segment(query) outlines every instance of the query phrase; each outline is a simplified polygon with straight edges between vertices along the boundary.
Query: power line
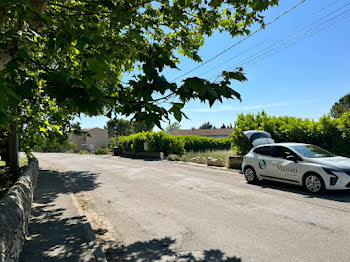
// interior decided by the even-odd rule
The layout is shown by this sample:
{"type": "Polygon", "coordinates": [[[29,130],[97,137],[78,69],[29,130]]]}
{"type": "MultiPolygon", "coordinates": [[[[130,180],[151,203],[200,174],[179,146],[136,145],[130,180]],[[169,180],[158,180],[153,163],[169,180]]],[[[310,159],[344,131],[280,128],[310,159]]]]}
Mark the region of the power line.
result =
{"type": "Polygon", "coordinates": [[[344,18],[346,14],[350,12],[350,10],[347,10],[337,15],[312,28],[307,30],[301,34],[291,39],[291,42],[287,43],[286,41],[282,41],[282,44],[269,50],[265,51],[266,49],[261,51],[253,56],[249,57],[242,62],[237,63],[237,65],[229,68],[232,68],[238,66],[243,66],[255,61],[255,62],[263,60],[266,56],[270,56],[295,44],[300,40],[303,40],[316,34],[322,31],[330,26],[334,24],[334,22],[336,22],[337,23],[341,21],[333,21],[333,20],[339,18],[337,17],[344,16],[341,18],[344,18]],[[325,25],[326,26],[322,27],[321,26],[325,24],[325,25]]]}
{"type": "MultiPolygon", "coordinates": [[[[348,18],[349,17],[343,16],[340,20],[336,21],[330,21],[332,20],[339,17],[335,17],[325,22],[329,23],[325,26],[320,28],[316,27],[315,27],[311,29],[311,33],[305,34],[302,35],[296,38],[294,42],[288,43],[283,43],[282,45],[278,46],[277,47],[267,51],[263,50],[254,55],[251,56],[237,63],[233,66],[229,68],[225,69],[227,70],[231,70],[236,67],[239,66],[248,66],[246,65],[253,63],[251,62],[257,63],[263,60],[267,57],[271,56],[291,46],[296,44],[299,40],[303,40],[316,34],[335,24],[340,22],[348,18]]],[[[216,79],[221,76],[216,74],[209,78],[207,79],[209,80],[216,79]]],[[[344,14],[349,13],[350,13],[350,10],[348,10],[343,12],[344,14]]]]}
{"type": "MultiPolygon", "coordinates": [[[[245,50],[231,58],[226,60],[218,65],[207,70],[203,73],[199,74],[201,76],[205,75],[210,72],[221,66],[230,62],[236,58],[253,49],[254,49],[268,41],[269,40],[264,40],[258,44],[245,50]]],[[[324,7],[314,12],[313,15],[319,13],[325,9],[328,8],[336,3],[340,1],[341,0],[336,0],[324,7]]],[[[278,32],[277,33],[283,32],[286,30],[281,30],[278,32]]],[[[300,24],[299,22],[299,24],[292,26],[295,27],[300,24]]],[[[280,42],[273,44],[274,45],[278,44],[280,42]]],[[[307,26],[311,26],[313,24],[310,24],[307,26]]],[[[296,33],[297,31],[293,32],[296,33]]],[[[330,12],[329,16],[331,14],[330,12]]],[[[321,21],[323,19],[322,17],[321,21]]],[[[280,43],[282,41],[281,39],[280,43]]],[[[344,7],[340,8],[341,9],[344,7]]],[[[315,23],[318,21],[314,22],[315,23]]],[[[271,47],[270,45],[269,47],[271,47]]]]}
{"type": "MultiPolygon", "coordinates": [[[[248,39],[257,33],[264,29],[262,26],[261,28],[248,35],[244,38],[228,48],[224,50],[208,60],[199,65],[185,73],[181,75],[173,80],[171,81],[173,82],[185,76],[201,67],[217,58],[218,57],[230,50],[244,41],[248,39]]],[[[270,25],[279,19],[283,16],[287,14],[305,2],[307,0],[305,0],[300,1],[300,2],[281,14],[271,21],[265,25],[265,28],[270,25]]]]}
{"type": "MultiPolygon", "coordinates": [[[[306,30],[297,35],[297,31],[293,33],[288,36],[287,40],[281,40],[254,54],[242,60],[234,65],[225,70],[230,70],[235,67],[245,65],[253,61],[259,61],[263,60],[266,56],[274,54],[295,44],[299,40],[303,40],[316,34],[334,24],[347,19],[346,14],[350,12],[350,9],[346,10],[343,12],[334,16],[318,25],[308,28],[318,22],[323,20],[346,6],[350,4],[350,3],[345,4],[345,5],[338,9],[329,13],[325,16],[312,23],[307,26],[305,26],[306,30]],[[335,20],[340,17],[342,18],[339,20],[335,20]],[[325,25],[324,28],[320,26],[325,25]],[[289,41],[289,43],[286,42],[289,41]]],[[[218,75],[216,74],[209,78],[209,80],[216,78],[218,75]]]]}

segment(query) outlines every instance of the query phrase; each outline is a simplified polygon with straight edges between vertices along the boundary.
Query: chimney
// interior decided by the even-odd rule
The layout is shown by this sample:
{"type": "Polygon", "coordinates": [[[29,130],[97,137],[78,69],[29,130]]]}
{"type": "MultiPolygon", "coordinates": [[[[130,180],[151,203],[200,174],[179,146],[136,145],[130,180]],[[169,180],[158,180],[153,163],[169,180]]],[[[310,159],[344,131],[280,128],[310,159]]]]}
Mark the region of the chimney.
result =
{"type": "Polygon", "coordinates": [[[192,135],[194,135],[194,132],[195,128],[192,128],[192,135]]]}

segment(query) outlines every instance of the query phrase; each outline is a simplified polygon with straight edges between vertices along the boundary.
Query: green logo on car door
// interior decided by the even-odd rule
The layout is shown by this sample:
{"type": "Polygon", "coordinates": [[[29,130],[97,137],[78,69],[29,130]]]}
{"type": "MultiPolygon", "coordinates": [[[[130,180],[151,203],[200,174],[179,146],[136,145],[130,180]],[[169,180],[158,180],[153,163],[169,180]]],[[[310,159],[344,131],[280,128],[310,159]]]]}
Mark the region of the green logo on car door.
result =
{"type": "Polygon", "coordinates": [[[261,160],[260,159],[259,164],[260,169],[265,169],[266,168],[266,164],[265,160],[261,160]]]}

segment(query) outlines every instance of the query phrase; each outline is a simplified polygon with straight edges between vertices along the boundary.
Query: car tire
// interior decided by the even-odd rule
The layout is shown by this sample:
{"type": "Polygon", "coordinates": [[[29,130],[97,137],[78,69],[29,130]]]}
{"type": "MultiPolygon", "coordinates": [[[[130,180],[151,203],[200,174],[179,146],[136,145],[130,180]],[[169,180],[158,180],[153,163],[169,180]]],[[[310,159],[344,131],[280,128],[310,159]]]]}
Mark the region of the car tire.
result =
{"type": "Polygon", "coordinates": [[[326,191],[324,182],[321,176],[316,173],[309,173],[304,176],[304,178],[303,183],[306,190],[310,193],[317,194],[321,194],[325,192],[326,191]]]}
{"type": "Polygon", "coordinates": [[[248,166],[249,167],[246,167],[244,171],[244,175],[246,180],[249,184],[256,184],[258,181],[258,177],[257,179],[256,173],[254,169],[252,167],[248,166]]]}

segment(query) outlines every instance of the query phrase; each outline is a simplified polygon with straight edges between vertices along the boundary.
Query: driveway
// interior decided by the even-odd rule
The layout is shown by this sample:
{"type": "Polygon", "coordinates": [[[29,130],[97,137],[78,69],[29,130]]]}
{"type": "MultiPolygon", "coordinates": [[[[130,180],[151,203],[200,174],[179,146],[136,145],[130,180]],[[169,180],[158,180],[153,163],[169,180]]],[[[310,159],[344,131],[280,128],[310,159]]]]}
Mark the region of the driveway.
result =
{"type": "Polygon", "coordinates": [[[35,153],[42,168],[58,168],[64,177],[66,185],[74,192],[92,224],[110,261],[302,261],[349,261],[350,231],[350,192],[330,192],[323,196],[314,196],[306,193],[298,187],[266,182],[258,186],[246,184],[244,177],[234,172],[182,163],[163,161],[150,161],[108,156],[48,153],[35,153]]]}

